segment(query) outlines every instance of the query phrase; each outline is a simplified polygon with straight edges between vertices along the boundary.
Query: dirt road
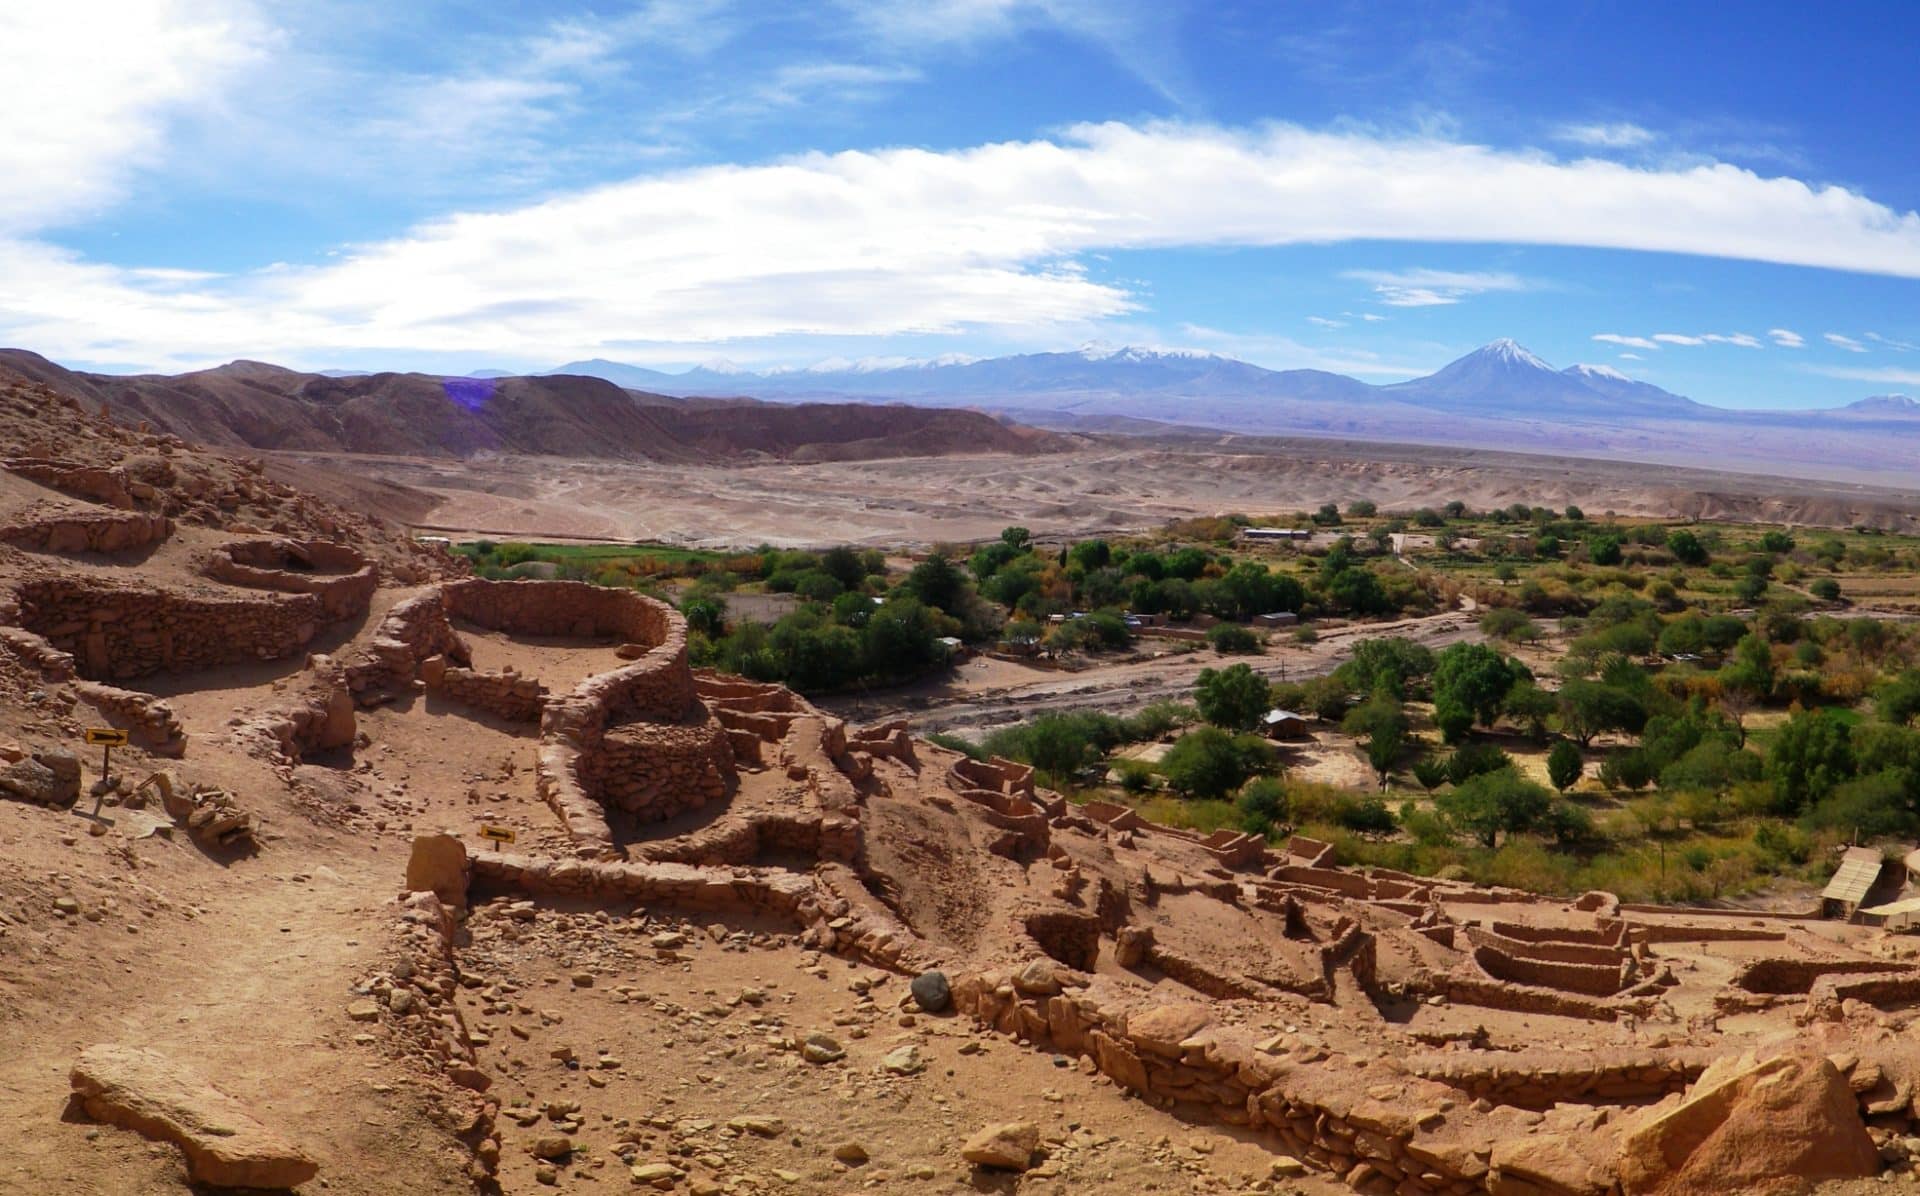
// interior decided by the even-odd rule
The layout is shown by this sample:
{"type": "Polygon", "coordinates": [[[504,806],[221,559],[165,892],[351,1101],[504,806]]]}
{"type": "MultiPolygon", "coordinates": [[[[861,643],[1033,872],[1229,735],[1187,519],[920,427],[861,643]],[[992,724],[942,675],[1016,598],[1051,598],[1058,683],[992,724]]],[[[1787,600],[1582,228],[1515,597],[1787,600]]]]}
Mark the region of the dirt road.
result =
{"type": "Polygon", "coordinates": [[[1327,674],[1349,657],[1353,643],[1361,639],[1396,636],[1412,639],[1436,650],[1456,642],[1482,638],[1470,613],[1453,611],[1390,623],[1352,625],[1326,631],[1316,644],[1272,646],[1263,657],[1222,657],[1210,650],[1104,663],[1072,673],[977,659],[947,677],[911,686],[818,700],[818,704],[857,724],[907,716],[918,734],[943,731],[976,738],[996,728],[1030,719],[1040,714],[1095,710],[1120,716],[1162,700],[1189,701],[1200,671],[1243,661],[1271,680],[1295,680],[1327,674]]]}

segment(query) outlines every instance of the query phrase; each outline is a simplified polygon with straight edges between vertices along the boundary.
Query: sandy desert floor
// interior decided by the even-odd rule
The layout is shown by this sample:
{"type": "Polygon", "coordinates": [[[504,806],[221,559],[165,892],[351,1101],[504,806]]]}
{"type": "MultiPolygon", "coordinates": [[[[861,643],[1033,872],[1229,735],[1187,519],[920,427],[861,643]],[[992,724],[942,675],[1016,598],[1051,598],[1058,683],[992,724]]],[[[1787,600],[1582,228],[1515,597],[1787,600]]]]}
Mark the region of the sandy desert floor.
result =
{"type": "Polygon", "coordinates": [[[1261,517],[1367,497],[1387,509],[1437,505],[1456,498],[1480,509],[1517,502],[1646,516],[1765,520],[1793,524],[1920,529],[1920,492],[1640,464],[1471,450],[1224,436],[1206,443],[1110,439],[1073,452],[1033,456],[995,455],[798,464],[780,462],[695,466],[523,457],[448,459],[303,455],[278,459],[310,485],[317,469],[398,492],[425,493],[409,521],[454,536],[661,541],[706,546],[910,545],[989,538],[1015,522],[1044,535],[1080,535],[1155,527],[1176,518],[1237,512],[1261,517]]]}

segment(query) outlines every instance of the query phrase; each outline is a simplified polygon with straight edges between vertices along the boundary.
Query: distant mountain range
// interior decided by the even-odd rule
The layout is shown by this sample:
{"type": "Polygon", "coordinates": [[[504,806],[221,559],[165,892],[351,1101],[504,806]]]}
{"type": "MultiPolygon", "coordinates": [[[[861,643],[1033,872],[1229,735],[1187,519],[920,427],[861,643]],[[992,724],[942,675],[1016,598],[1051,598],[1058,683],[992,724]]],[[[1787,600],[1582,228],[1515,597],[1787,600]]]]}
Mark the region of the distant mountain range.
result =
{"type": "Polygon", "coordinates": [[[1578,364],[1559,370],[1510,339],[1477,349],[1426,377],[1380,386],[1321,370],[1274,370],[1205,352],[1103,347],[982,359],[948,358],[925,362],[884,359],[757,372],[721,365],[671,373],[602,360],[572,362],[549,373],[590,375],[654,394],[751,397],[770,400],[855,399],[985,408],[1040,427],[1139,434],[1179,427],[1217,432],[1296,435],[1489,447],[1677,463],[1775,469],[1826,477],[1895,475],[1920,484],[1920,402],[1902,395],[1875,396],[1838,408],[1747,412],[1709,406],[1600,365],[1578,364]]]}
{"type": "Polygon", "coordinates": [[[1902,395],[1875,396],[1835,409],[1743,412],[1705,405],[1603,366],[1582,364],[1558,370],[1513,341],[1500,339],[1424,377],[1380,387],[1325,370],[1273,370],[1207,352],[1101,347],[983,359],[833,361],[809,368],[755,372],[717,364],[675,374],[609,361],[582,361],[529,377],[488,370],[458,377],[403,373],[299,372],[247,360],[184,375],[117,376],[74,372],[23,350],[0,350],[0,365],[205,444],[431,455],[495,452],[698,460],[757,454],[793,460],[1055,450],[1071,440],[1034,431],[1225,440],[1251,434],[1501,449],[1920,486],[1920,402],[1902,395]]]}

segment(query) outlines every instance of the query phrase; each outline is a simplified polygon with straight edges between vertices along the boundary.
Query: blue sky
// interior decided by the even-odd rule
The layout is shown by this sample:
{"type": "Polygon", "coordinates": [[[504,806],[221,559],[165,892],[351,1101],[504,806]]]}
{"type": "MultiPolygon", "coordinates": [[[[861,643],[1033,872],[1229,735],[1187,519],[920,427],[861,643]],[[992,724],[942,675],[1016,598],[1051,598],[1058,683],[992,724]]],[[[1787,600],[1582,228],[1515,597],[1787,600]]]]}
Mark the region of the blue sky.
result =
{"type": "Polygon", "coordinates": [[[1908,3],[1783,4],[1204,4],[1021,0],[573,3],[197,0],[22,0],[0,18],[0,73],[13,81],[0,112],[0,339],[87,368],[182,370],[246,355],[306,368],[533,369],[594,355],[672,369],[719,358],[750,366],[1065,348],[1089,341],[1210,349],[1276,368],[1328,367],[1384,383],[1428,371],[1485,341],[1511,335],[1554,363],[1601,362],[1709,403],[1809,407],[1920,386],[1920,158],[1910,148],[1920,10],[1908,3]]]}

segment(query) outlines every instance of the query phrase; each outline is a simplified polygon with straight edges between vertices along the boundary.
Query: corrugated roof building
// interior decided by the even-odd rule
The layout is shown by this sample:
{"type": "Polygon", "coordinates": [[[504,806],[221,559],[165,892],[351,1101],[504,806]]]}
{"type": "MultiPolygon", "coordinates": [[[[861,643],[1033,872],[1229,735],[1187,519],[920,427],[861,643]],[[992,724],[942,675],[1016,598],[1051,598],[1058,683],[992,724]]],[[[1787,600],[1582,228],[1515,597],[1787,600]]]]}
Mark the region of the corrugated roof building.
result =
{"type": "Polygon", "coordinates": [[[1871,847],[1851,847],[1843,854],[1840,866],[1822,893],[1822,911],[1824,916],[1851,918],[1879,879],[1884,860],[1879,850],[1871,847]]]}

